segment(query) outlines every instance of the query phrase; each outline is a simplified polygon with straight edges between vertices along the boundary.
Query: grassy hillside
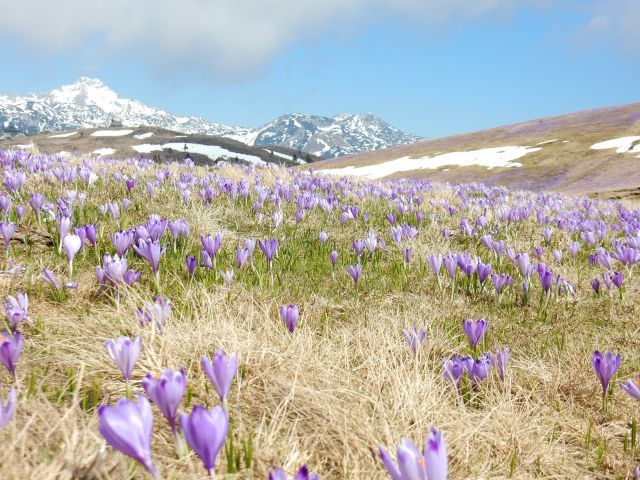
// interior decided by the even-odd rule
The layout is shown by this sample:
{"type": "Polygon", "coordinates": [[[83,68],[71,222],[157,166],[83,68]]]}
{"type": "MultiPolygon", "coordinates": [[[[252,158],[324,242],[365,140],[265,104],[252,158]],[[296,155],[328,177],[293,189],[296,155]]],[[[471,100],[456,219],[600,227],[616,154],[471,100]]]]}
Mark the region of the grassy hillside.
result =
{"type": "MultiPolygon", "coordinates": [[[[405,437],[422,446],[432,425],[442,431],[447,446],[450,478],[627,478],[635,467],[639,449],[631,425],[639,405],[617,385],[639,373],[637,249],[640,242],[640,214],[615,203],[479,186],[448,186],[415,180],[367,183],[270,167],[204,167],[180,162],[161,166],[147,160],[69,159],[0,152],[5,184],[0,203],[3,233],[18,226],[3,255],[0,298],[28,294],[28,319],[16,323],[24,341],[14,377],[0,365],[0,397],[4,405],[12,387],[17,391],[17,413],[0,432],[0,471],[3,478],[145,478],[145,469],[107,444],[99,430],[99,408],[141,393],[144,375],[183,368],[187,387],[179,411],[190,413],[194,405],[223,405],[230,418],[229,433],[215,467],[219,478],[266,478],[271,469],[282,466],[291,477],[303,462],[325,479],[387,479],[377,448],[381,445],[395,457],[395,446],[405,437]],[[140,278],[128,286],[100,273],[116,250],[110,236],[119,230],[143,247],[148,237],[162,249],[156,282],[150,263],[128,247],[123,255],[140,278]],[[502,380],[493,366],[482,381],[473,366],[462,376],[460,391],[442,375],[442,363],[456,353],[489,362],[482,354],[509,346],[511,354],[502,380]],[[200,367],[201,356],[211,357],[217,348],[238,355],[239,369],[224,403],[200,367]],[[142,340],[129,385],[105,350],[105,341],[123,336],[142,340]],[[620,352],[622,361],[610,384],[607,411],[603,411],[601,387],[591,364],[596,350],[620,352]],[[64,248],[59,250],[60,230],[96,225],[95,246],[88,239],[73,260],[73,274],[64,248]],[[485,318],[490,326],[476,349],[472,349],[462,327],[463,320],[485,318]],[[298,326],[290,333],[279,313],[280,307],[292,304],[300,307],[298,326]],[[201,237],[225,232],[208,269],[201,237]],[[403,329],[425,328],[425,339],[414,354],[403,338],[403,329]],[[258,244],[248,256],[246,239],[278,240],[271,263],[258,244]],[[164,220],[189,222],[189,233],[175,241],[164,220]],[[449,263],[436,276],[427,258],[441,253],[449,263]],[[169,301],[173,307],[164,324],[154,308],[169,301]],[[621,286],[604,286],[614,271],[623,274],[621,286]],[[136,311],[148,302],[148,322],[140,322],[136,311]],[[191,277],[184,259],[194,255],[198,265],[191,277]],[[348,270],[357,264],[363,268],[357,285],[348,270]],[[51,271],[60,289],[41,278],[45,268],[51,271]],[[525,253],[531,258],[531,269],[519,267],[525,253]],[[33,199],[33,194],[45,195],[41,209],[33,199]],[[223,280],[225,271],[234,271],[228,287],[223,280]],[[601,284],[597,295],[590,284],[596,277],[601,284]],[[332,251],[339,253],[334,269],[329,258],[332,251]],[[237,254],[248,259],[239,267],[237,254]],[[320,231],[329,235],[322,245],[320,231]]],[[[179,423],[177,447],[168,423],[154,403],[151,457],[160,478],[208,478],[200,459],[186,444],[179,423]]],[[[12,313],[5,322],[4,344],[10,339],[12,313]]]]}
{"type": "Polygon", "coordinates": [[[261,161],[286,166],[291,166],[317,161],[319,157],[286,147],[266,145],[250,146],[238,141],[227,138],[209,135],[197,134],[188,135],[160,128],[143,126],[136,128],[117,128],[83,129],[62,133],[47,132],[42,134],[27,136],[22,135],[0,141],[0,148],[7,150],[15,148],[31,150],[50,155],[61,155],[67,157],[75,155],[85,156],[93,154],[99,154],[111,158],[147,158],[160,162],[181,161],[188,155],[197,165],[210,165],[219,158],[233,161],[237,157],[244,163],[251,163],[243,160],[243,156],[251,157],[254,161],[261,161]],[[220,148],[220,155],[207,155],[205,150],[211,146],[220,148]],[[142,146],[151,146],[154,150],[135,149],[142,146]],[[185,143],[188,148],[184,150],[185,143]]]}
{"type": "Polygon", "coordinates": [[[313,169],[323,168],[338,169],[350,166],[359,167],[382,164],[388,161],[405,157],[416,159],[454,152],[467,152],[487,148],[514,146],[526,146],[540,149],[515,160],[523,166],[491,169],[478,165],[465,166],[447,165],[434,169],[407,170],[394,175],[443,182],[482,182],[488,185],[499,185],[532,190],[556,191],[575,194],[594,194],[622,189],[634,188],[640,185],[639,151],[620,153],[613,149],[593,150],[591,146],[600,142],[616,138],[640,135],[640,103],[623,106],[604,108],[537,120],[466,134],[427,141],[314,164],[313,169]]]}

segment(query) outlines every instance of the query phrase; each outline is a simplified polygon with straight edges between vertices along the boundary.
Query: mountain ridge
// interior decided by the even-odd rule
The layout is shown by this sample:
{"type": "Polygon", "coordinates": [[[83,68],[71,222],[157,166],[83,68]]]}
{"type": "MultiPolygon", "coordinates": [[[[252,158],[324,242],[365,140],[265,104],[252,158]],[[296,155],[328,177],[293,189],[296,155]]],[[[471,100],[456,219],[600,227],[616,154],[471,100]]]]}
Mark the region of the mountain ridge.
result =
{"type": "Polygon", "coordinates": [[[0,130],[30,134],[77,129],[107,127],[112,120],[119,120],[126,127],[148,126],[162,128],[188,134],[202,134],[226,137],[241,141],[250,145],[276,145],[292,148],[325,158],[332,158],[424,140],[419,136],[405,133],[383,121],[371,113],[357,114],[340,114],[332,117],[295,113],[281,116],[259,127],[235,127],[193,116],[175,115],[161,109],[148,106],[136,100],[123,98],[97,78],[81,77],[75,83],[58,87],[45,94],[0,95],[0,130]]]}

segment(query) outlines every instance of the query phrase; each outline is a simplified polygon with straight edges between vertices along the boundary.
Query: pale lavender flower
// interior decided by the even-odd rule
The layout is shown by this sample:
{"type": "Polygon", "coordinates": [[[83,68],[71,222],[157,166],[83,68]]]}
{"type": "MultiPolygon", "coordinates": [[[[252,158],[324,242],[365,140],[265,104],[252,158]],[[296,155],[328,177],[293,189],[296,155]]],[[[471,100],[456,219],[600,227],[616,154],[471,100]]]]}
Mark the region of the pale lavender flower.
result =
{"type": "Polygon", "coordinates": [[[137,337],[133,340],[127,337],[120,337],[114,340],[110,339],[105,342],[106,350],[109,356],[120,370],[124,378],[127,382],[130,380],[133,368],[140,353],[141,341],[140,337],[137,337]]]}
{"type": "Polygon", "coordinates": [[[201,365],[203,370],[215,388],[220,398],[223,402],[227,399],[233,380],[237,372],[238,364],[238,358],[236,353],[230,354],[228,361],[224,351],[218,349],[214,354],[212,361],[204,355],[201,359],[201,365]]]}
{"type": "Polygon", "coordinates": [[[214,474],[216,459],[219,452],[226,440],[229,424],[229,420],[227,414],[223,408],[219,406],[214,407],[211,411],[200,405],[195,405],[189,417],[184,413],[180,413],[180,424],[187,443],[194,451],[202,461],[205,468],[213,479],[214,474]]]}
{"type": "Polygon", "coordinates": [[[7,426],[14,416],[16,410],[17,402],[17,392],[15,387],[12,387],[10,391],[5,404],[2,403],[2,398],[0,398],[0,433],[7,426]]]}
{"type": "Polygon", "coordinates": [[[132,458],[144,466],[153,478],[157,477],[156,469],[151,456],[151,439],[153,424],[153,414],[148,400],[141,395],[137,395],[137,403],[128,399],[120,399],[115,406],[101,406],[98,411],[99,425],[100,432],[108,443],[115,449],[132,458]]]}

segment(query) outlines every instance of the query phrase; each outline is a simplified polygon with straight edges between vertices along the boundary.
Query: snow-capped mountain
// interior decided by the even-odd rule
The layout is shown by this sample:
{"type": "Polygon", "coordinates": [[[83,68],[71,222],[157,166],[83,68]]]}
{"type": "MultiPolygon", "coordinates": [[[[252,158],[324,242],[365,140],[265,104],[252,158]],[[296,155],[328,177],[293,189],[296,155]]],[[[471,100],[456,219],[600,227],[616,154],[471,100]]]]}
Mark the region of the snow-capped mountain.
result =
{"type": "Polygon", "coordinates": [[[251,145],[277,145],[289,147],[326,158],[330,158],[415,142],[423,139],[417,136],[406,134],[370,114],[351,115],[345,114],[332,117],[326,117],[297,114],[286,115],[258,128],[233,127],[201,118],[175,115],[160,109],[147,106],[138,101],[122,98],[98,79],[81,77],[76,83],[59,87],[46,94],[28,94],[24,96],[0,96],[0,130],[33,134],[45,131],[62,131],[71,129],[105,127],[113,120],[119,120],[126,126],[153,126],[189,134],[206,134],[232,138],[251,145]]]}

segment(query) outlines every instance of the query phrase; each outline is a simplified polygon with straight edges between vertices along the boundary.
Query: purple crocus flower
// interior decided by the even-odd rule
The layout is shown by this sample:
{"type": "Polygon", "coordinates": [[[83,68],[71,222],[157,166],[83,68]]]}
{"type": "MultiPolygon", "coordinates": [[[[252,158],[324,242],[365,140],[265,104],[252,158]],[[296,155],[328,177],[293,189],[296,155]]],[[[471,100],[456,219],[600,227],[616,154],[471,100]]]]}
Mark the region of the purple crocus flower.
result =
{"type": "Polygon", "coordinates": [[[523,252],[519,254],[515,257],[517,262],[519,271],[523,279],[528,279],[531,274],[531,269],[530,258],[528,254],[523,252]]]}
{"type": "Polygon", "coordinates": [[[279,310],[281,317],[290,333],[293,333],[298,323],[299,317],[299,306],[290,304],[281,306],[279,310]]]}
{"type": "Polygon", "coordinates": [[[194,256],[186,256],[186,265],[189,277],[191,277],[194,275],[195,269],[197,265],[197,258],[194,256]]]}
{"type": "Polygon", "coordinates": [[[106,351],[110,357],[119,368],[124,378],[127,382],[130,380],[133,368],[139,355],[141,346],[141,341],[140,337],[137,337],[133,340],[127,337],[122,336],[114,340],[110,339],[105,342],[106,351]]]}
{"type": "Polygon", "coordinates": [[[110,235],[111,241],[117,253],[121,258],[124,257],[130,248],[134,240],[134,234],[130,229],[125,231],[116,231],[110,235]]]}
{"type": "Polygon", "coordinates": [[[486,378],[490,370],[492,363],[492,358],[490,354],[485,354],[475,359],[468,370],[469,377],[472,383],[476,385],[486,378]]]}
{"type": "Polygon", "coordinates": [[[23,344],[23,339],[20,332],[16,331],[13,335],[7,332],[0,333],[0,363],[5,366],[11,375],[15,378],[15,369],[18,358],[22,350],[23,344]]]}
{"type": "Polygon", "coordinates": [[[204,355],[201,359],[201,365],[205,373],[215,388],[218,393],[220,400],[224,402],[227,398],[231,387],[232,382],[237,372],[238,364],[238,358],[236,353],[230,354],[228,361],[224,351],[218,349],[214,354],[212,361],[204,355]]]}
{"type": "Polygon", "coordinates": [[[542,287],[546,295],[550,293],[553,282],[553,271],[549,270],[546,264],[538,264],[538,274],[540,281],[542,287]]]}
{"type": "Polygon", "coordinates": [[[9,249],[10,242],[14,235],[17,229],[17,224],[10,222],[6,222],[2,221],[4,222],[0,222],[0,232],[3,238],[5,250],[9,249]]]}
{"type": "Polygon", "coordinates": [[[221,243],[224,235],[224,231],[218,231],[214,237],[210,235],[206,236],[201,235],[200,240],[204,251],[208,254],[211,259],[215,258],[221,246],[221,243]]]}
{"type": "Polygon", "coordinates": [[[611,278],[612,283],[619,289],[621,288],[623,281],[623,276],[622,272],[616,272],[611,278]]]}
{"type": "Polygon", "coordinates": [[[273,238],[269,240],[269,239],[262,241],[258,241],[259,246],[266,258],[270,266],[271,266],[272,261],[277,249],[278,243],[277,239],[273,238]]]}
{"type": "Polygon", "coordinates": [[[503,273],[499,275],[497,274],[491,274],[491,280],[497,293],[502,295],[503,290],[511,284],[512,280],[510,276],[503,273]]]}
{"type": "Polygon", "coordinates": [[[2,398],[0,398],[0,433],[7,426],[14,416],[17,404],[17,392],[15,387],[12,387],[7,398],[7,403],[3,405],[2,398]]]}
{"type": "Polygon", "coordinates": [[[446,480],[448,473],[448,459],[446,446],[442,432],[432,427],[425,444],[424,451],[421,453],[413,442],[408,439],[402,439],[397,448],[397,466],[383,447],[379,446],[379,453],[382,461],[390,477],[394,480],[446,480]]]}
{"type": "Polygon", "coordinates": [[[419,331],[417,326],[413,326],[412,328],[403,330],[403,335],[406,342],[415,355],[417,352],[418,347],[422,344],[426,337],[426,332],[424,328],[421,328],[419,331]]]}
{"type": "Polygon", "coordinates": [[[452,253],[448,253],[444,258],[444,263],[445,267],[449,274],[451,279],[453,280],[455,278],[455,274],[457,267],[458,264],[456,256],[451,254],[452,253]]]}
{"type": "Polygon", "coordinates": [[[464,364],[459,356],[455,354],[448,359],[443,359],[442,364],[442,375],[446,381],[455,385],[457,390],[460,391],[460,380],[465,370],[464,364]]]}
{"type": "Polygon", "coordinates": [[[597,278],[592,280],[591,281],[591,285],[596,295],[598,295],[600,291],[600,283],[598,279],[597,278]]]}
{"type": "Polygon", "coordinates": [[[33,193],[29,200],[29,204],[34,211],[36,215],[37,221],[40,222],[40,214],[42,206],[46,198],[45,195],[33,193]]]}
{"type": "Polygon", "coordinates": [[[339,255],[337,251],[336,252],[335,250],[330,252],[330,259],[332,264],[332,268],[335,269],[337,259],[339,255]]]}
{"type": "Polygon", "coordinates": [[[186,385],[186,378],[184,369],[175,372],[171,369],[167,369],[159,375],[154,376],[149,372],[141,382],[143,388],[149,397],[157,406],[169,423],[175,435],[177,412],[181,401],[185,393],[186,385]]]}
{"type": "Polygon", "coordinates": [[[632,397],[640,402],[640,375],[634,379],[630,379],[623,383],[619,384],[622,389],[632,397]]]}
{"type": "Polygon", "coordinates": [[[44,268],[42,274],[41,279],[52,286],[57,290],[60,291],[63,289],[73,289],[77,288],[78,284],[77,282],[65,282],[61,284],[59,281],[57,281],[52,271],[47,268],[44,268]]]}
{"type": "Polygon", "coordinates": [[[248,260],[250,255],[249,256],[249,252],[248,248],[238,247],[236,251],[236,257],[235,259],[237,268],[242,268],[248,260]]]}
{"type": "Polygon", "coordinates": [[[250,259],[253,255],[254,250],[256,245],[256,240],[251,238],[246,238],[243,243],[245,248],[246,248],[249,253],[249,254],[250,259]]]}
{"type": "Polygon", "coordinates": [[[442,255],[438,254],[433,254],[427,257],[427,261],[430,267],[436,276],[438,276],[440,272],[442,267],[443,259],[442,255]]]}
{"type": "Polygon", "coordinates": [[[477,346],[482,340],[489,326],[489,322],[482,318],[481,318],[476,321],[472,319],[465,319],[462,323],[463,330],[467,337],[470,343],[471,347],[475,350],[477,346]]]}
{"type": "Polygon", "coordinates": [[[426,443],[424,451],[426,474],[427,480],[446,480],[448,475],[448,457],[447,448],[444,440],[444,436],[441,430],[437,430],[435,427],[431,427],[426,443]]]}
{"type": "Polygon", "coordinates": [[[352,245],[357,255],[360,256],[365,246],[363,240],[355,239],[357,240],[353,240],[352,245]]]}
{"type": "Polygon", "coordinates": [[[479,260],[477,265],[476,270],[480,284],[483,285],[486,279],[489,275],[491,271],[491,266],[490,264],[486,264],[479,260]]]}
{"type": "Polygon", "coordinates": [[[605,401],[609,383],[620,366],[621,356],[619,353],[616,357],[612,351],[606,352],[604,356],[598,351],[595,351],[592,358],[592,364],[595,372],[602,385],[603,395],[603,402],[605,401]]]}
{"type": "Polygon", "coordinates": [[[87,240],[95,247],[96,245],[96,241],[97,227],[95,224],[91,224],[84,227],[87,240]]]}
{"type": "Polygon", "coordinates": [[[15,208],[16,215],[19,221],[20,220],[21,220],[24,215],[26,211],[26,207],[23,205],[17,205],[15,208]]]}
{"type": "Polygon", "coordinates": [[[168,221],[167,226],[173,237],[174,245],[176,244],[177,240],[181,238],[185,238],[189,235],[189,231],[190,227],[189,223],[181,219],[174,222],[172,221],[168,221]]]}
{"type": "Polygon", "coordinates": [[[327,242],[329,235],[326,231],[322,231],[320,232],[319,233],[319,240],[321,244],[322,245],[323,245],[327,242]]]}
{"type": "Polygon", "coordinates": [[[205,468],[213,478],[216,460],[218,454],[226,439],[228,430],[229,422],[227,414],[223,408],[219,406],[214,407],[211,411],[200,405],[195,405],[189,417],[184,413],[180,413],[180,424],[187,443],[194,451],[202,461],[205,468]]]}
{"type": "Polygon", "coordinates": [[[16,297],[9,295],[5,304],[4,302],[5,312],[12,331],[16,330],[18,324],[28,320],[28,294],[21,292],[17,292],[16,297]]]}
{"type": "Polygon", "coordinates": [[[80,239],[80,247],[81,251],[84,251],[87,236],[86,234],[86,230],[84,226],[80,226],[82,227],[75,227],[73,230],[74,234],[78,236],[80,239]]]}
{"type": "Polygon", "coordinates": [[[510,356],[510,351],[509,347],[505,347],[503,351],[497,348],[496,347],[495,354],[490,356],[491,363],[497,372],[501,380],[504,381],[506,369],[510,356]]]}
{"type": "Polygon", "coordinates": [[[167,318],[171,315],[172,307],[171,301],[159,295],[154,298],[154,302],[147,301],[144,306],[144,310],[139,308],[136,311],[136,315],[141,326],[147,325],[153,321],[156,327],[160,330],[162,330],[166,322],[167,318]]]}
{"type": "Polygon", "coordinates": [[[153,413],[148,400],[139,394],[137,398],[137,403],[128,399],[120,399],[115,406],[101,406],[98,411],[99,423],[99,430],[107,442],[115,449],[132,458],[144,466],[153,478],[157,477],[156,469],[151,456],[151,437],[153,425],[153,413]]]}
{"type": "MultiPolygon", "coordinates": [[[[315,474],[310,475],[308,469],[307,465],[302,465],[296,474],[293,480],[320,480],[319,475],[315,474]]],[[[275,469],[270,471],[269,476],[269,480],[288,480],[286,473],[281,469],[275,469]]]]}
{"type": "Polygon", "coordinates": [[[166,250],[167,246],[162,247],[158,241],[139,239],[138,244],[134,244],[133,248],[135,252],[149,263],[152,269],[157,284],[159,285],[159,264],[160,258],[166,250]]]}
{"type": "Polygon", "coordinates": [[[357,288],[358,284],[362,271],[362,266],[357,263],[353,265],[348,266],[348,272],[357,288]]]}

